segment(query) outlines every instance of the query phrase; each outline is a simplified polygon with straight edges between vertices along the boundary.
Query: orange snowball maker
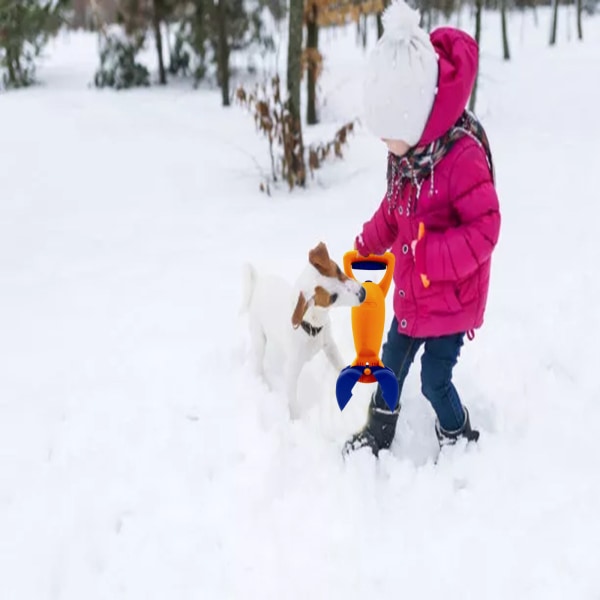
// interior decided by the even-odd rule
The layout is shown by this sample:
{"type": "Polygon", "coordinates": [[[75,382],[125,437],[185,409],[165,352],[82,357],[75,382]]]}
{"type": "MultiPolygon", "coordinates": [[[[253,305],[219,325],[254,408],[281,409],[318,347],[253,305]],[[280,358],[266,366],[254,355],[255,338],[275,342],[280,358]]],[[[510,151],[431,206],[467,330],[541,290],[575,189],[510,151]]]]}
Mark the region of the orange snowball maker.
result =
{"type": "Polygon", "coordinates": [[[348,277],[355,279],[353,270],[386,270],[378,284],[368,279],[362,284],[366,292],[365,301],[351,309],[352,326],[356,357],[352,364],[341,371],[336,384],[336,395],[339,407],[342,411],[352,396],[352,389],[357,382],[366,383],[378,382],[381,386],[384,399],[390,410],[394,410],[398,404],[399,388],[395,373],[383,364],[379,356],[385,324],[385,299],[392,280],[395,262],[395,256],[389,252],[379,255],[362,256],[355,250],[344,253],[343,261],[344,271],[348,277]]]}

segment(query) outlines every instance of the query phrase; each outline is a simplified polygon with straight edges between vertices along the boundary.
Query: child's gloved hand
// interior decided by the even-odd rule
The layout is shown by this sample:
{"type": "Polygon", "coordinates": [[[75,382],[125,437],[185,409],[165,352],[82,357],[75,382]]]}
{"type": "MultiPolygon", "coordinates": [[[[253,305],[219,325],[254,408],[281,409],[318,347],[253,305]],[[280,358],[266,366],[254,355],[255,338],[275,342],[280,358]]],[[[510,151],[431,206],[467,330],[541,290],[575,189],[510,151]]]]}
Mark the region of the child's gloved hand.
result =
{"type": "Polygon", "coordinates": [[[369,255],[369,252],[366,251],[363,246],[362,241],[362,236],[358,235],[355,239],[353,247],[360,255],[365,257],[369,255]]]}

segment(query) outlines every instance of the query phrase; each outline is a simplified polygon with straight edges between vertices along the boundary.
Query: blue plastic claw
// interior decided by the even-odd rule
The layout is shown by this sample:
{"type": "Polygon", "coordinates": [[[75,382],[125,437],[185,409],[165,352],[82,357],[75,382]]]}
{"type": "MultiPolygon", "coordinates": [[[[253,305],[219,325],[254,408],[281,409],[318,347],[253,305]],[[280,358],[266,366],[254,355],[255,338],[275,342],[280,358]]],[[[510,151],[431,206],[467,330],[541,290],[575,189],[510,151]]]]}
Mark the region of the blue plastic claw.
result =
{"type": "Polygon", "coordinates": [[[340,410],[343,410],[351,398],[353,387],[363,374],[364,368],[356,366],[354,367],[350,366],[342,369],[336,383],[336,394],[337,400],[340,410]]]}
{"type": "Polygon", "coordinates": [[[381,387],[384,400],[391,411],[395,410],[398,404],[399,398],[399,385],[395,374],[389,367],[382,367],[380,368],[373,368],[372,371],[373,375],[381,387]]]}
{"type": "Polygon", "coordinates": [[[387,367],[382,367],[374,366],[370,367],[364,366],[350,366],[343,369],[338,377],[336,384],[336,396],[340,410],[343,410],[348,403],[352,396],[352,391],[355,385],[364,374],[365,369],[369,369],[368,373],[372,374],[381,387],[384,400],[391,411],[395,410],[398,404],[399,396],[399,385],[396,377],[392,370],[387,367]]]}

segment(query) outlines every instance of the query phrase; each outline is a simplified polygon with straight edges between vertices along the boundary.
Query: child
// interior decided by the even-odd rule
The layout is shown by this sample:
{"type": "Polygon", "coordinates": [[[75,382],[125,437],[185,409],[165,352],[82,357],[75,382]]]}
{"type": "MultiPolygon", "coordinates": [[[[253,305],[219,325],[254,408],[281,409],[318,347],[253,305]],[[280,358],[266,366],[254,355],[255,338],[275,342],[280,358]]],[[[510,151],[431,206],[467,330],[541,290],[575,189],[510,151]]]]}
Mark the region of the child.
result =
{"type": "MultiPolygon", "coordinates": [[[[475,41],[463,31],[447,27],[437,29],[429,35],[419,27],[419,14],[400,1],[396,0],[384,12],[384,32],[370,58],[365,86],[365,121],[369,129],[388,146],[387,191],[381,204],[355,241],[355,247],[362,255],[381,254],[390,248],[396,259],[394,278],[394,317],[382,350],[382,362],[396,373],[401,388],[419,348],[424,347],[421,365],[421,389],[436,413],[435,430],[440,446],[454,443],[461,437],[474,442],[479,438],[451,380],[465,334],[471,339],[473,330],[482,326],[488,291],[491,255],[499,237],[500,217],[488,139],[479,121],[465,109],[475,81],[478,64],[478,49],[475,41]]],[[[371,400],[366,426],[345,444],[345,453],[368,445],[376,456],[380,450],[389,448],[394,438],[400,406],[393,412],[386,408],[379,385],[371,400]]]]}

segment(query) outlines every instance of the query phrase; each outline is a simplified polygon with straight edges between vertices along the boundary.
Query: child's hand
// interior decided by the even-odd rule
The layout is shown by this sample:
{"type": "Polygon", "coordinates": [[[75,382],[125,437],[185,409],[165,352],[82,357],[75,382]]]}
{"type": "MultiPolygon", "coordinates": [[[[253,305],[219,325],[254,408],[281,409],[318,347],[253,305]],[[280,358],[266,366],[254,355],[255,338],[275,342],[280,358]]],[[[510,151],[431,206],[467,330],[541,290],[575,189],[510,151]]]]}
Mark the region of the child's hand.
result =
{"type": "Polygon", "coordinates": [[[360,245],[359,240],[360,236],[355,239],[353,247],[355,251],[357,251],[360,255],[365,257],[368,256],[368,253],[365,254],[361,248],[361,243],[360,245]]]}

